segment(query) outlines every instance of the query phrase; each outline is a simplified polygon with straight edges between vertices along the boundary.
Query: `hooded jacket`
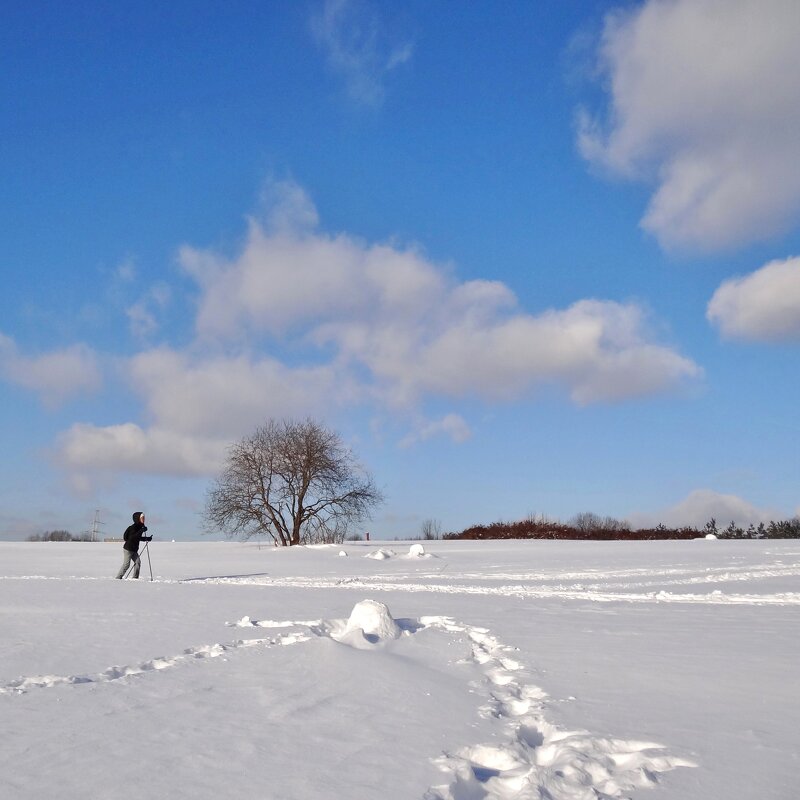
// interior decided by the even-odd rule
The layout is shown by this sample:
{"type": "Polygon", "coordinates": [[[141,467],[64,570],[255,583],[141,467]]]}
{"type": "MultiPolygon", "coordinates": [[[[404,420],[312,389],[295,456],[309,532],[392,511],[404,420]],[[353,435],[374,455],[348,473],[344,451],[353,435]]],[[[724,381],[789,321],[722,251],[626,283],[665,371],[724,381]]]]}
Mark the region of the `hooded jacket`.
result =
{"type": "Polygon", "coordinates": [[[148,537],[144,535],[148,529],[140,520],[140,515],[143,513],[136,511],[132,516],[134,524],[130,526],[125,530],[124,537],[124,549],[132,553],[138,553],[140,541],[148,542],[152,540],[152,536],[148,537]]]}

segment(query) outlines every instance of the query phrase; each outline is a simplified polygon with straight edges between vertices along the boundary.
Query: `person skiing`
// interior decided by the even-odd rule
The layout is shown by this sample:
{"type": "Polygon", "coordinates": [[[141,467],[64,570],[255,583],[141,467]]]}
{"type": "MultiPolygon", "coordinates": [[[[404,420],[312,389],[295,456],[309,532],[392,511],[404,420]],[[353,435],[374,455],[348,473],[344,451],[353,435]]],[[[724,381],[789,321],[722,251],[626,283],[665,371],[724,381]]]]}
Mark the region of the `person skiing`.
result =
{"type": "Polygon", "coordinates": [[[133,578],[138,579],[140,571],[141,561],[138,552],[140,541],[148,542],[152,540],[152,536],[149,537],[144,535],[148,529],[145,525],[145,513],[136,511],[132,514],[133,524],[126,529],[124,535],[124,561],[116,577],[118,579],[122,579],[129,567],[132,559],[134,563],[133,578]]]}

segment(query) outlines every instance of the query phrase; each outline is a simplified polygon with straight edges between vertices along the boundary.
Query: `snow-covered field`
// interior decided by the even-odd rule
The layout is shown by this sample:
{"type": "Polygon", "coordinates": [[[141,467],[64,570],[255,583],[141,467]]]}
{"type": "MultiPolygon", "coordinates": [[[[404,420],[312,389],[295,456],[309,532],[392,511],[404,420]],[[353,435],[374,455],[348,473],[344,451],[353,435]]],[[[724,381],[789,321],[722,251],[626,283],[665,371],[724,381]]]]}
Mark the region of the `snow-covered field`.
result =
{"type": "Polygon", "coordinates": [[[640,543],[508,542],[431,542],[422,554],[410,554],[412,543],[378,543],[282,550],[241,543],[164,543],[156,538],[151,547],[153,583],[145,556],[141,581],[113,581],[121,560],[120,544],[0,543],[0,798],[240,798],[362,800],[650,797],[677,800],[793,800],[800,791],[800,542],[709,541],[640,543]]]}

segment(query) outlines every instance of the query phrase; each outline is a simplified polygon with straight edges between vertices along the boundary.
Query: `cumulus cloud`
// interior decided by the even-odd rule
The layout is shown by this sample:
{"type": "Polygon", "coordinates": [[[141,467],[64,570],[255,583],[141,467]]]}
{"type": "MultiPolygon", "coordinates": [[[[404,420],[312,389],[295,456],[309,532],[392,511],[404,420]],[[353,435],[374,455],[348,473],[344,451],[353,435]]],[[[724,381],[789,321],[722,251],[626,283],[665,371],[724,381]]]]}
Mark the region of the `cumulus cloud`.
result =
{"type": "Polygon", "coordinates": [[[180,249],[180,263],[202,288],[196,324],[200,337],[237,339],[257,333],[279,337],[294,336],[332,355],[336,370],[359,372],[369,394],[395,407],[412,406],[426,395],[515,400],[543,384],[553,383],[564,387],[577,404],[618,400],[666,391],[702,372],[692,361],[654,340],[645,309],[636,304],[584,299],[565,309],[552,309],[536,315],[522,311],[513,292],[501,282],[480,280],[457,282],[446,267],[432,263],[418,248],[366,243],[345,234],[329,235],[315,229],[278,227],[251,219],[243,247],[233,258],[187,246],[180,249]]]}
{"type": "Polygon", "coordinates": [[[279,417],[319,413],[336,398],[337,393],[345,393],[348,387],[338,383],[333,369],[329,366],[291,368],[270,357],[230,356],[219,355],[194,358],[167,348],[143,352],[131,360],[128,368],[135,390],[140,393],[146,404],[150,415],[163,427],[188,435],[203,434],[224,437],[238,436],[263,421],[266,416],[279,417]]]}
{"type": "Polygon", "coordinates": [[[631,513],[628,518],[634,527],[650,527],[662,523],[668,526],[691,526],[701,529],[712,517],[716,520],[718,528],[725,528],[731,520],[741,527],[784,517],[781,513],[770,509],[761,509],[736,495],[724,494],[708,489],[696,489],[675,505],[655,513],[631,513]]]}
{"type": "Polygon", "coordinates": [[[795,222],[800,211],[800,163],[797,133],[800,128],[800,52],[800,5],[794,0],[649,0],[631,11],[611,13],[606,19],[598,54],[599,66],[609,88],[609,110],[604,116],[581,112],[578,144],[583,155],[593,162],[626,177],[655,179],[657,186],[641,224],[665,245],[709,249],[725,247],[767,237],[795,222]]]}
{"type": "Polygon", "coordinates": [[[355,102],[371,106],[381,105],[385,94],[384,81],[390,72],[408,61],[412,57],[413,47],[407,42],[390,44],[374,6],[365,0],[324,0],[318,12],[312,17],[311,28],[314,38],[325,53],[330,68],[344,79],[348,95],[355,102]]]}
{"type": "Polygon", "coordinates": [[[795,257],[784,260],[776,260],[748,275],[725,281],[714,293],[707,307],[707,317],[726,337],[758,341],[800,341],[800,258],[795,257]]]}
{"type": "Polygon", "coordinates": [[[37,393],[45,407],[57,407],[76,394],[93,391],[99,388],[102,381],[96,354],[85,345],[80,344],[36,355],[23,355],[13,339],[0,333],[0,375],[9,382],[37,393]]]}
{"type": "Polygon", "coordinates": [[[592,300],[579,301],[565,310],[551,310],[535,316],[523,312],[494,315],[483,306],[462,315],[448,313],[448,296],[441,300],[444,317],[426,328],[422,319],[416,327],[380,324],[367,331],[362,324],[346,322],[328,329],[336,336],[341,350],[367,365],[391,398],[408,403],[427,393],[451,397],[477,396],[489,401],[518,399],[543,384],[562,385],[576,404],[622,400],[669,390],[685,379],[699,376],[700,370],[694,363],[667,347],[649,342],[644,310],[634,305],[592,300]]]}
{"type": "Polygon", "coordinates": [[[60,436],[57,443],[58,461],[82,478],[85,472],[94,473],[98,471],[161,474],[176,476],[204,475],[213,472],[222,464],[226,442],[202,436],[187,436],[173,430],[156,427],[146,430],[133,423],[100,427],[89,424],[75,424],[60,436]]]}

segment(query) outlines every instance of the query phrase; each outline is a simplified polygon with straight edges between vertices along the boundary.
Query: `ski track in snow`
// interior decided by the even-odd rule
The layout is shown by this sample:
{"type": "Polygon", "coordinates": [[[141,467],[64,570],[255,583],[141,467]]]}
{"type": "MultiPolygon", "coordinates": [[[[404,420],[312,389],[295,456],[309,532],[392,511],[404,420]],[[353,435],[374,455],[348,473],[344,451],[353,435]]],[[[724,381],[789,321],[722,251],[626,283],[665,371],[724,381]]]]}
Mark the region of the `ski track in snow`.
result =
{"type": "MultiPolygon", "coordinates": [[[[155,579],[160,583],[189,583],[251,586],[262,585],[284,588],[324,589],[341,588],[380,592],[428,592],[435,593],[509,596],[524,599],[550,599],[602,602],[799,606],[800,592],[736,593],[717,589],[705,592],[668,591],[666,587],[683,587],[707,584],[742,583],[800,576],[800,563],[779,563],[742,566],[730,566],[701,569],[678,566],[663,568],[636,568],[619,570],[531,572],[500,572],[485,574],[470,572],[446,572],[447,564],[435,571],[338,578],[257,575],[243,576],[219,576],[179,580],[155,579]]],[[[27,576],[0,576],[0,580],[107,580],[111,579],[80,576],[56,577],[31,575],[27,576]]]]}
{"type": "Polygon", "coordinates": [[[291,588],[342,588],[387,592],[425,592],[455,594],[498,595],[532,599],[580,600],[598,602],[764,605],[800,606],[800,592],[748,593],[727,592],[717,589],[705,592],[667,591],[672,587],[698,586],[705,584],[742,583],[800,576],[800,562],[779,563],[699,568],[677,565],[673,567],[602,570],[535,572],[447,572],[447,564],[435,571],[409,572],[342,578],[327,578],[299,576],[273,577],[269,576],[215,577],[193,579],[189,582],[241,585],[266,585],[291,588]]]}
{"type": "MultiPolygon", "coordinates": [[[[444,594],[500,595],[539,600],[555,599],[562,600],[587,600],[599,603],[681,603],[723,605],[766,605],[795,606],[800,605],[800,592],[778,592],[771,594],[730,593],[718,590],[702,593],[679,593],[662,590],[649,592],[613,591],[609,588],[581,586],[533,586],[520,583],[495,586],[479,586],[457,583],[458,577],[450,576],[451,583],[421,583],[366,576],[357,578],[341,578],[269,577],[256,579],[208,578],[191,581],[195,583],[220,583],[244,586],[258,585],[285,588],[320,589],[356,589],[374,592],[432,592],[444,594]]],[[[662,586],[664,582],[658,581],[657,585],[662,586]]],[[[749,580],[741,576],[738,580],[749,580]]]]}
{"type": "Polygon", "coordinates": [[[393,620],[383,604],[367,600],[357,605],[350,620],[254,620],[247,616],[225,625],[240,628],[294,628],[300,630],[265,638],[244,639],[190,648],[173,657],[159,657],[131,666],[114,666],[96,674],[72,676],[25,676],[0,687],[0,695],[19,695],[39,688],[113,682],[187,664],[195,660],[231,655],[241,648],[283,646],[302,643],[317,637],[327,637],[358,650],[384,646],[387,640],[429,629],[467,641],[470,656],[460,662],[477,668],[482,678],[474,685],[483,699],[477,713],[497,724],[498,732],[490,744],[468,744],[431,759],[445,774],[445,783],[428,788],[423,800],[588,800],[623,798],[632,790],[657,785],[659,774],[679,767],[694,767],[694,762],[667,754],[662,744],[594,735],[587,731],[561,729],[546,719],[547,694],[528,681],[525,666],[515,657],[516,649],[502,644],[488,629],[460,623],[448,617],[426,616],[416,619],[393,620]],[[376,628],[354,631],[353,619],[360,625],[355,611],[362,605],[385,610],[376,628]]]}

